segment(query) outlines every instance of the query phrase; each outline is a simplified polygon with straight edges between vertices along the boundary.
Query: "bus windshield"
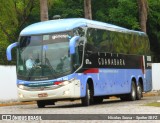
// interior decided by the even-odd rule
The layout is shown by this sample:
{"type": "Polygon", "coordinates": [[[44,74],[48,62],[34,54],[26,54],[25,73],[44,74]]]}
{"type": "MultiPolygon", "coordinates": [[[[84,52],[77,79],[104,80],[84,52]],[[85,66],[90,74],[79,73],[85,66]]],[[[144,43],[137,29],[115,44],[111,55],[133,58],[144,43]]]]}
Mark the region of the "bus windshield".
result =
{"type": "Polygon", "coordinates": [[[68,35],[66,34],[50,34],[48,35],[28,36],[24,36],[20,37],[19,41],[20,43],[18,50],[18,55],[17,70],[18,78],[20,78],[24,80],[35,80],[33,81],[53,79],[57,78],[61,76],[70,74],[72,70],[70,59],[69,48],[69,42],[68,35]]]}

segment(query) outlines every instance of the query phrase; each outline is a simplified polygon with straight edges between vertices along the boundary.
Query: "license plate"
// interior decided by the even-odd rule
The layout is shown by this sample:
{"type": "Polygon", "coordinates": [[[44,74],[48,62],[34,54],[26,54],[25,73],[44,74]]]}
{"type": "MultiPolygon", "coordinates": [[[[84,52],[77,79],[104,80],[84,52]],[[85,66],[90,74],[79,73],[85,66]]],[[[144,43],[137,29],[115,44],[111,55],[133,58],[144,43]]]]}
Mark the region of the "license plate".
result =
{"type": "Polygon", "coordinates": [[[48,97],[48,94],[46,93],[42,93],[37,95],[39,96],[37,97],[48,97]]]}

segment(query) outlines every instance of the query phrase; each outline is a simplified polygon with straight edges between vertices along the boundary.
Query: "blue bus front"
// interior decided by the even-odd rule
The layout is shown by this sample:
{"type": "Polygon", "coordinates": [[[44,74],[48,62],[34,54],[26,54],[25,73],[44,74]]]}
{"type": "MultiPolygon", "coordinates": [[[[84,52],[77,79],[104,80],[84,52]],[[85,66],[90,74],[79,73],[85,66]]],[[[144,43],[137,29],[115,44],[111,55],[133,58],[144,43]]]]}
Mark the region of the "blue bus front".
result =
{"type": "Polygon", "coordinates": [[[72,65],[78,64],[79,60],[77,56],[76,55],[72,56],[70,52],[75,52],[74,49],[70,48],[70,45],[75,45],[73,40],[73,44],[70,44],[69,35],[71,35],[71,32],[67,32],[63,33],[58,33],[39,35],[25,36],[21,36],[19,39],[18,51],[17,55],[17,79],[18,93],[20,101],[44,100],[55,99],[65,99],[80,98],[80,79],[76,78],[77,74],[74,73],[75,69],[76,68],[72,65]]]}

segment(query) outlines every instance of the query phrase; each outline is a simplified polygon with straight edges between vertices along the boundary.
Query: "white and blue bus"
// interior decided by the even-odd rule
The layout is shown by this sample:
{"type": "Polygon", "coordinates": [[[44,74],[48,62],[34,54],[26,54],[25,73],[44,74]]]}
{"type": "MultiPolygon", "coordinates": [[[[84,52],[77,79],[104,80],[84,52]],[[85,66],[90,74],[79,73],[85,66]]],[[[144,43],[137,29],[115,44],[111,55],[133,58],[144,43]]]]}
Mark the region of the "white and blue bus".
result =
{"type": "Polygon", "coordinates": [[[17,47],[17,80],[18,96],[21,101],[37,101],[37,106],[40,108],[50,105],[55,104],[56,101],[65,100],[72,100],[81,99],[82,105],[87,106],[96,103],[101,103],[103,99],[114,95],[121,98],[123,100],[130,100],[132,101],[142,99],[142,93],[145,92],[151,91],[152,87],[151,72],[151,60],[149,42],[147,35],[145,33],[131,30],[117,26],[101,22],[79,18],[74,18],[72,19],[62,19],[46,21],[33,24],[23,29],[20,34],[19,41],[8,46],[7,51],[7,59],[12,60],[11,52],[12,48],[17,47]],[[29,54],[33,55],[33,65],[28,68],[26,62],[29,58],[29,54]]]}

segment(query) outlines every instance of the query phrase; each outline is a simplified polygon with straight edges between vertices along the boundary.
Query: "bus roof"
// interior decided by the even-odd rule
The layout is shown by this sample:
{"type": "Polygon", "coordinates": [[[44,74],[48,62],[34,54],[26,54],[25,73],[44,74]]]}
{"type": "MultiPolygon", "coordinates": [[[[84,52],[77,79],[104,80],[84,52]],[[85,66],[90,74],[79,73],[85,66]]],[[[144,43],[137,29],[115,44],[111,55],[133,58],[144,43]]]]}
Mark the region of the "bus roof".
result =
{"type": "Polygon", "coordinates": [[[40,22],[30,25],[22,30],[20,34],[20,36],[34,35],[43,34],[51,33],[62,32],[66,31],[71,30],[78,27],[89,27],[103,29],[114,31],[130,33],[138,33],[140,35],[144,35],[145,33],[139,31],[135,31],[131,30],[125,28],[110,24],[102,22],[91,20],[86,19],[82,18],[72,18],[68,19],[62,19],[52,20],[40,22]]]}

